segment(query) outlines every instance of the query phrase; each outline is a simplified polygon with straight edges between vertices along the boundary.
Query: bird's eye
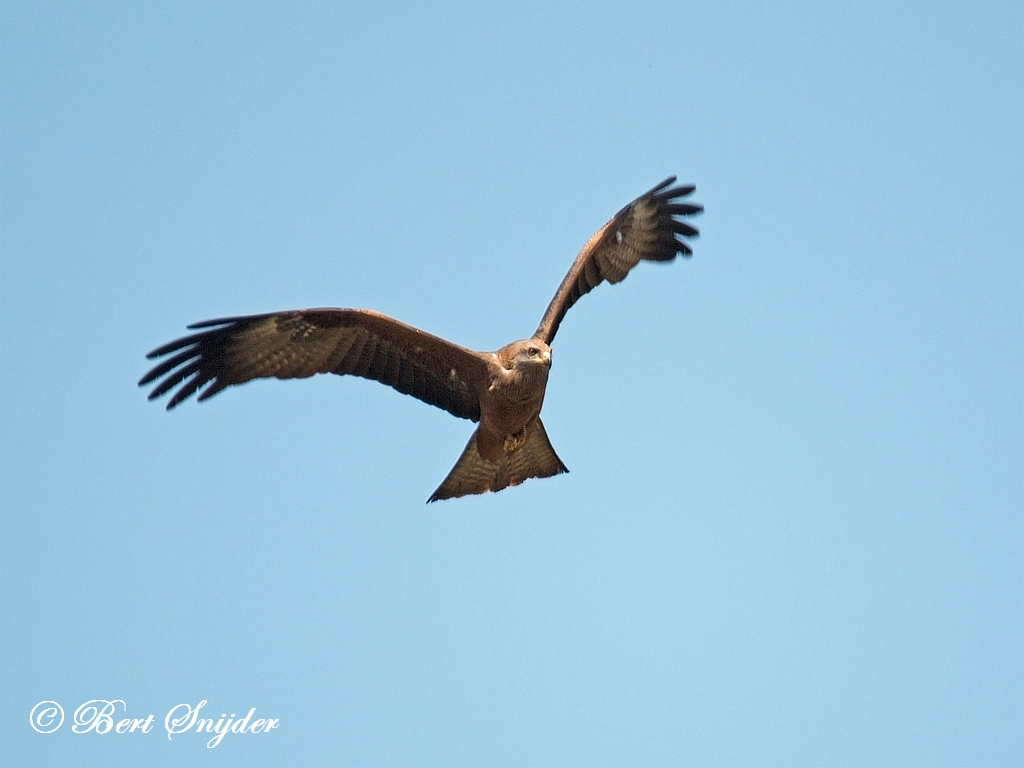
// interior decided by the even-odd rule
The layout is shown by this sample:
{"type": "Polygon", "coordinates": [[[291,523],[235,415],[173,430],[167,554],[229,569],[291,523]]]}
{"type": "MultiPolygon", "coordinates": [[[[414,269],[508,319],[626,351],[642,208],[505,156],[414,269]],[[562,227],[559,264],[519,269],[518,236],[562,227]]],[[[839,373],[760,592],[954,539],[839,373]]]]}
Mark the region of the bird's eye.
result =
{"type": "Polygon", "coordinates": [[[532,357],[536,356],[539,354],[539,350],[536,348],[532,347],[528,349],[528,354],[532,357]]]}

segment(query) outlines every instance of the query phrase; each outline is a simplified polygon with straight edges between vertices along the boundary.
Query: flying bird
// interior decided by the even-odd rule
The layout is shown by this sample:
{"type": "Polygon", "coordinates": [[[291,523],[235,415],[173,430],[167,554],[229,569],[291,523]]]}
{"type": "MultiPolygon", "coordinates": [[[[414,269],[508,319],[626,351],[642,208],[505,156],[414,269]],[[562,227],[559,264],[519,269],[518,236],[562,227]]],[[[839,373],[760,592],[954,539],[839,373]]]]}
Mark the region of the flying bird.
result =
{"type": "Polygon", "coordinates": [[[623,208],[588,240],[576,258],[531,337],[511,343],[494,352],[478,352],[457,345],[372,310],[333,308],[299,310],[207,320],[187,327],[198,332],[163,345],[146,356],[151,359],[169,356],[142,377],[139,386],[157,382],[148,399],[156,399],[177,387],[167,406],[169,411],[201,389],[199,402],[228,387],[259,378],[305,378],[320,372],[373,379],[478,425],[456,464],[427,502],[501,490],[530,478],[544,478],[569,471],[553,450],[540,418],[551,362],[551,344],[569,307],[603,281],[618,283],[641,261],[671,262],[677,255],[692,256],[692,248],[681,238],[696,238],[699,231],[684,219],[702,211],[702,205],[681,201],[694,191],[695,186],[676,186],[673,175],[623,208]]]}

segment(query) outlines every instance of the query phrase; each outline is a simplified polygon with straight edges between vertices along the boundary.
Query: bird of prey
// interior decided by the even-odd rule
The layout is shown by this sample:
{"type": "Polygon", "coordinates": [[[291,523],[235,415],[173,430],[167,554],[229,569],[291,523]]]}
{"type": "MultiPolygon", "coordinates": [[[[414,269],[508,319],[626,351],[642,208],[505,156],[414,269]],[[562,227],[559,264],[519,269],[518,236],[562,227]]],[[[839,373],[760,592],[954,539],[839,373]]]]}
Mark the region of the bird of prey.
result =
{"type": "Polygon", "coordinates": [[[197,400],[206,400],[227,387],[259,378],[305,378],[317,373],[347,374],[373,379],[459,417],[479,423],[456,464],[427,502],[501,490],[530,478],[544,478],[569,471],[552,449],[540,417],[551,361],[551,344],[569,307],[603,281],[618,283],[642,260],[667,262],[693,253],[683,238],[696,238],[699,231],[684,219],[703,210],[701,205],[681,200],[694,192],[695,186],[673,186],[676,177],[670,177],[620,210],[586,242],[559,287],[533,336],[493,351],[477,353],[371,310],[335,308],[297,310],[210,320],[187,326],[198,332],[163,345],[147,355],[151,359],[171,355],[143,376],[139,386],[157,382],[148,399],[156,399],[177,387],[167,406],[168,411],[204,387],[197,400]]]}

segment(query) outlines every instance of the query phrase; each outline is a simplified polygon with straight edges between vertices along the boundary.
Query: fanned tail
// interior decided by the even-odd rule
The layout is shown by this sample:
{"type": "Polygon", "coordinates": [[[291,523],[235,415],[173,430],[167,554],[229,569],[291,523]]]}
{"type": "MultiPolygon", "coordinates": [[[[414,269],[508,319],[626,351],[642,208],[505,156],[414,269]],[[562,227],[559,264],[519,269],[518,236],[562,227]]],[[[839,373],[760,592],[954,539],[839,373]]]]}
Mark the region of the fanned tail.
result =
{"type": "Polygon", "coordinates": [[[530,478],[545,478],[569,471],[554,452],[540,419],[537,419],[533,426],[528,428],[525,441],[517,448],[506,453],[496,462],[487,461],[481,457],[477,449],[477,430],[473,434],[459,459],[444,481],[429,499],[428,503],[445,499],[502,490],[507,487],[517,485],[530,478]]]}

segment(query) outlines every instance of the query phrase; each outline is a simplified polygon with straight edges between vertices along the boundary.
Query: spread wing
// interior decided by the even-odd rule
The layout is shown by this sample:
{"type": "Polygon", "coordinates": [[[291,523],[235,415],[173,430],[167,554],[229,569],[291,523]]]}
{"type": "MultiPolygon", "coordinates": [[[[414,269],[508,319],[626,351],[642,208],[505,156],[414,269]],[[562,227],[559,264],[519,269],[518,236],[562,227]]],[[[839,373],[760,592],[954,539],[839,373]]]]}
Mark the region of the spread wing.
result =
{"type": "Polygon", "coordinates": [[[484,356],[372,311],[351,309],[312,309],[212,320],[190,325],[189,329],[204,329],[155,349],[147,357],[151,359],[173,355],[149,371],[139,382],[140,386],[159,381],[149,396],[152,401],[178,386],[167,406],[169,410],[204,387],[197,400],[203,401],[227,387],[259,378],[305,378],[317,373],[349,374],[376,380],[461,418],[480,420],[479,392],[488,372],[484,356]]]}
{"type": "Polygon", "coordinates": [[[680,218],[703,212],[703,205],[677,201],[693,193],[695,186],[671,186],[677,179],[670,177],[625,207],[588,240],[560,285],[534,336],[550,345],[569,307],[603,281],[618,283],[642,260],[671,261],[680,253],[685,256],[692,256],[692,249],[681,237],[698,237],[698,230],[680,218]]]}

